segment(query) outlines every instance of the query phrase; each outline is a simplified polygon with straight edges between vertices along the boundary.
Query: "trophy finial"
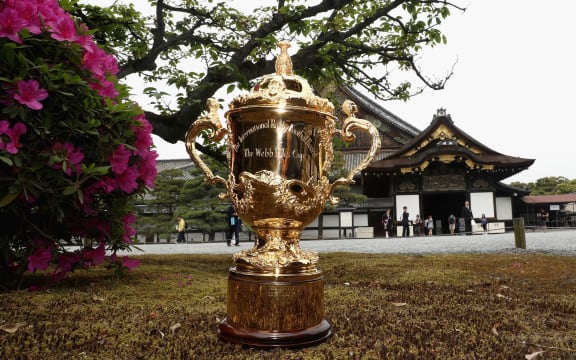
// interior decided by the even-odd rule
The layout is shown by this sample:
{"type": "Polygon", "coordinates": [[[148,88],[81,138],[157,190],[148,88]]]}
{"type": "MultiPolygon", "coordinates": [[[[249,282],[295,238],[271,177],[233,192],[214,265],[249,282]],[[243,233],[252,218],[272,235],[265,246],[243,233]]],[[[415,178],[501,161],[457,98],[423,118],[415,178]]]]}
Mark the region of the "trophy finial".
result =
{"type": "Polygon", "coordinates": [[[290,46],[290,43],[285,41],[281,41],[277,44],[280,49],[280,53],[276,60],[275,66],[276,74],[282,76],[293,76],[293,71],[292,62],[287,50],[290,46]]]}

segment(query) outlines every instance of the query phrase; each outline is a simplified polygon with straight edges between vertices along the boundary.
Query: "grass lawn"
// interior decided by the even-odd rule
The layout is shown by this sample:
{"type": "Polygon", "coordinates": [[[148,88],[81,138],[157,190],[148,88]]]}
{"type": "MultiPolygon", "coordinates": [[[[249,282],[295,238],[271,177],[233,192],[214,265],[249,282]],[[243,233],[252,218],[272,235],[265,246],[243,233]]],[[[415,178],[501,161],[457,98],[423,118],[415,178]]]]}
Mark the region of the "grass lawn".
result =
{"type": "MultiPolygon", "coordinates": [[[[524,254],[427,255],[423,256],[343,253],[321,254],[319,266],[326,276],[325,297],[325,318],[332,324],[334,335],[324,343],[310,348],[261,350],[222,342],[216,337],[217,325],[226,315],[227,271],[232,264],[230,255],[139,255],[142,265],[122,279],[112,278],[109,272],[97,269],[76,273],[62,285],[46,291],[0,292],[0,359],[338,359],[576,359],[576,257],[524,254]]],[[[30,284],[41,280],[34,276],[27,279],[30,284]]]]}

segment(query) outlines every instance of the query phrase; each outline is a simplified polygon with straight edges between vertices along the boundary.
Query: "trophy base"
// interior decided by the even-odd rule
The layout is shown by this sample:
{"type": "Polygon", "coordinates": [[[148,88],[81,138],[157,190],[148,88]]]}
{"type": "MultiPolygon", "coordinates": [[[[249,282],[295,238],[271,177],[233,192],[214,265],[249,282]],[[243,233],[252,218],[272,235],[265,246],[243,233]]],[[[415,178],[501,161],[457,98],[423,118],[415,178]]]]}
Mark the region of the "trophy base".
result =
{"type": "Polygon", "coordinates": [[[233,267],[229,272],[228,286],[227,317],[219,326],[218,335],[221,340],[261,348],[286,347],[304,347],[321,343],[330,337],[332,333],[330,323],[323,318],[323,305],[324,277],[318,269],[300,274],[277,274],[240,271],[233,267]]]}

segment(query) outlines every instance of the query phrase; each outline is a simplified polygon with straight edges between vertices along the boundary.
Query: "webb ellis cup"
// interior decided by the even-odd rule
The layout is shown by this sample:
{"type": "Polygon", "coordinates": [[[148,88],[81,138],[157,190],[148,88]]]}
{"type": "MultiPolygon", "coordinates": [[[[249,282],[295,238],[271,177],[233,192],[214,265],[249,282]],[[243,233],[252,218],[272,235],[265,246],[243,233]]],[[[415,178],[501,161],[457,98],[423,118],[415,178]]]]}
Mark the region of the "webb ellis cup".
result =
{"type": "Polygon", "coordinates": [[[324,279],[322,272],[316,267],[318,259],[317,253],[300,249],[299,239],[303,229],[321,214],[326,203],[338,201],[332,195],[336,185],[353,183],[353,175],[368,165],[380,148],[380,139],[377,129],[369,122],[355,117],[356,105],[348,100],[343,103],[343,111],[347,115],[340,130],[336,128],[333,104],[326,99],[316,96],[305,79],[292,73],[292,63],[287,51],[289,44],[281,41],[279,55],[276,61],[276,73],[263,76],[249,93],[240,95],[232,100],[226,113],[227,128],[222,127],[218,118],[218,103],[213,99],[208,99],[207,112],[193,123],[186,135],[186,148],[191,158],[203,171],[211,183],[223,183],[227,192],[220,197],[229,197],[242,221],[251,227],[256,235],[253,247],[233,255],[234,265],[229,271],[227,305],[227,316],[219,326],[218,335],[223,340],[258,347],[280,347],[307,346],[321,342],[331,335],[331,325],[324,317],[323,301],[324,279]],[[337,134],[350,143],[354,138],[353,130],[368,131],[372,137],[372,146],[364,160],[345,177],[330,184],[327,175],[333,160],[332,138],[337,134]],[[200,158],[195,148],[196,137],[203,131],[207,131],[210,141],[218,142],[226,136],[227,154],[230,171],[227,179],[215,175],[200,158]]]}

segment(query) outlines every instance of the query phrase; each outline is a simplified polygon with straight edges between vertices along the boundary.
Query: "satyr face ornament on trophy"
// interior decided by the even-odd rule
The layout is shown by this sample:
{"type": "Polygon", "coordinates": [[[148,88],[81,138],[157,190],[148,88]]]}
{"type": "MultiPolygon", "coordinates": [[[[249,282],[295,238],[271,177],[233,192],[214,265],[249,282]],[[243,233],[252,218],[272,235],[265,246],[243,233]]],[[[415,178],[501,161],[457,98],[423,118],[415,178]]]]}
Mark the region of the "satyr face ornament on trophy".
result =
{"type": "Polygon", "coordinates": [[[292,73],[292,63],[287,51],[289,44],[282,41],[279,45],[281,51],[276,61],[276,73],[263,76],[250,92],[232,99],[226,114],[227,128],[222,127],[218,118],[216,100],[209,98],[207,113],[195,121],[186,135],[186,147],[191,158],[203,171],[211,183],[222,183],[240,218],[253,229],[256,235],[254,246],[233,256],[235,266],[230,269],[228,281],[227,318],[220,324],[218,333],[221,339],[257,347],[304,346],[321,342],[331,335],[331,325],[323,317],[323,297],[324,281],[322,273],[316,266],[318,259],[317,253],[301,249],[299,241],[302,230],[321,213],[327,201],[334,201],[332,194],[336,185],[353,183],[352,176],[368,165],[380,149],[380,139],[377,129],[368,121],[355,118],[355,104],[346,100],[342,108],[347,115],[341,130],[337,130],[333,106],[328,100],[315,95],[306,80],[292,73]],[[346,141],[353,141],[355,128],[369,132],[372,137],[372,146],[365,159],[345,177],[329,183],[327,175],[333,160],[332,138],[338,134],[346,141]],[[218,142],[226,136],[227,154],[230,171],[228,179],[214,175],[199,156],[195,148],[196,137],[204,130],[208,131],[211,140],[218,142]]]}

